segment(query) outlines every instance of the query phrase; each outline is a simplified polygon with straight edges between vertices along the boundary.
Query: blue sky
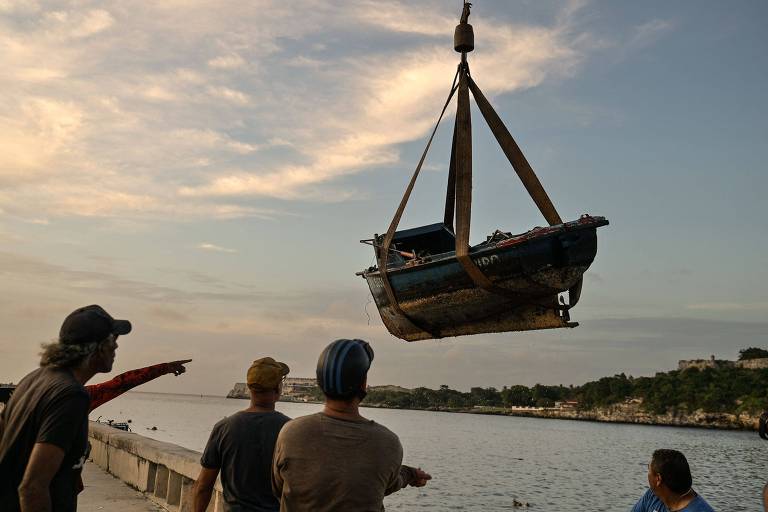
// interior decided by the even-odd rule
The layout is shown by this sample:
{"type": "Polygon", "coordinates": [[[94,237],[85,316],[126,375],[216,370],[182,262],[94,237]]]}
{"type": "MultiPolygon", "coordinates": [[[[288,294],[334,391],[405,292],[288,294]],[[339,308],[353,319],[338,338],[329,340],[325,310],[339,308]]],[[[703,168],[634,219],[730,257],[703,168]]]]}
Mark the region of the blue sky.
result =
{"type": "MultiPolygon", "coordinates": [[[[476,1],[471,18],[477,49],[469,56],[473,75],[515,136],[564,219],[587,213],[609,217],[612,226],[600,229],[599,255],[586,277],[584,295],[572,316],[582,324],[575,330],[487,335],[406,344],[388,335],[356,271],[371,265],[371,250],[356,241],[385,231],[446,95],[458,57],[451,45],[461,1],[256,2],[229,6],[207,1],[147,3],[140,10],[115,2],[49,2],[0,0],[0,287],[0,381],[17,380],[35,366],[40,343],[54,338],[63,317],[75,307],[95,302],[134,322],[135,332],[121,341],[116,371],[172,359],[195,358],[185,377],[163,379],[146,389],[220,394],[243,376],[250,360],[267,354],[290,363],[296,376],[310,376],[321,347],[339,336],[372,340],[377,356],[370,381],[411,386],[576,383],[622,371],[640,376],[675,367],[677,359],[709,356],[734,358],[741,347],[766,345],[768,223],[764,220],[768,118],[765,25],[768,7],[764,2],[476,1]]],[[[474,176],[473,241],[497,229],[520,232],[544,223],[474,109],[474,176]]],[[[443,123],[401,226],[416,226],[441,219],[452,112],[443,123]]]]}

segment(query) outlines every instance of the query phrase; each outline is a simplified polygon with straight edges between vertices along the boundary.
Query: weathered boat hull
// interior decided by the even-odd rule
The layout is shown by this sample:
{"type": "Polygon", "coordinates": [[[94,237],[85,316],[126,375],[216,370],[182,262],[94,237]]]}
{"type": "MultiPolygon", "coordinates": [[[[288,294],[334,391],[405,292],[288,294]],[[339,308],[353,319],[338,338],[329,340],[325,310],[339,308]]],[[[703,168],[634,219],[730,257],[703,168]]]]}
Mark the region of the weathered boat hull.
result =
{"type": "Polygon", "coordinates": [[[453,255],[440,255],[431,260],[408,266],[390,267],[387,274],[400,308],[407,316],[402,315],[389,301],[379,269],[371,269],[362,273],[368,284],[385,326],[393,335],[408,341],[483,333],[569,327],[579,325],[569,321],[568,313],[558,305],[558,294],[568,290],[577,284],[594,259],[597,249],[596,228],[608,222],[600,217],[543,229],[494,244],[476,246],[469,252],[472,260],[494,284],[509,293],[497,294],[477,287],[453,255]]]}

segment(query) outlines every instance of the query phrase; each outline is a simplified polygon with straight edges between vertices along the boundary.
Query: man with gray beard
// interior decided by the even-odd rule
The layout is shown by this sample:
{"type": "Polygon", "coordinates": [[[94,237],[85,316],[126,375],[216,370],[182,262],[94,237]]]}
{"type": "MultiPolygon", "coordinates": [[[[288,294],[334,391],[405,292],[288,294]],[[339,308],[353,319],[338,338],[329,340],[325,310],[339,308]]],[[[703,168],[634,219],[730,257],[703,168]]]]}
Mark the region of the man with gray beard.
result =
{"type": "Polygon", "coordinates": [[[116,320],[98,305],[92,305],[75,310],[65,320],[61,328],[58,341],[44,346],[39,368],[22,379],[0,415],[0,508],[5,512],[74,512],[77,508],[77,495],[80,473],[88,453],[88,415],[91,399],[83,386],[94,374],[111,371],[115,357],[118,336],[131,332],[131,324],[126,320],[116,320]]]}

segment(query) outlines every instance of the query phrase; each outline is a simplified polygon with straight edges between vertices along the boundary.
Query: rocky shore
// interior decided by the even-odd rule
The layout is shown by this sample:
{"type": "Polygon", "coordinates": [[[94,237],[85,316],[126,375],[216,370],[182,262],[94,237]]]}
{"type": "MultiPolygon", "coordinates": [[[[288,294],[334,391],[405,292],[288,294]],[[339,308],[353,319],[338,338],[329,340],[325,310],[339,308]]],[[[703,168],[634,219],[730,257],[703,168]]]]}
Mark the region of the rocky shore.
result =
{"type": "MultiPolygon", "coordinates": [[[[460,413],[513,416],[600,422],[701,428],[731,430],[745,430],[758,431],[759,415],[718,413],[699,410],[692,413],[672,412],[665,414],[653,414],[643,410],[639,401],[633,400],[626,403],[618,404],[603,408],[585,409],[572,408],[496,407],[476,406],[472,408],[429,407],[431,408],[395,407],[379,403],[363,402],[362,407],[460,413]]],[[[239,383],[227,394],[227,398],[249,398],[247,387],[239,383]]],[[[319,403],[305,395],[286,394],[280,400],[287,402],[319,403]]]]}
{"type": "Polygon", "coordinates": [[[535,410],[514,409],[487,407],[477,407],[470,410],[460,411],[469,413],[519,416],[555,419],[562,419],[616,423],[719,429],[730,430],[748,430],[757,431],[759,423],[759,416],[746,414],[711,413],[699,410],[689,414],[685,413],[656,415],[642,410],[638,404],[622,404],[614,406],[589,410],[567,409],[552,409],[548,408],[535,410]]]}

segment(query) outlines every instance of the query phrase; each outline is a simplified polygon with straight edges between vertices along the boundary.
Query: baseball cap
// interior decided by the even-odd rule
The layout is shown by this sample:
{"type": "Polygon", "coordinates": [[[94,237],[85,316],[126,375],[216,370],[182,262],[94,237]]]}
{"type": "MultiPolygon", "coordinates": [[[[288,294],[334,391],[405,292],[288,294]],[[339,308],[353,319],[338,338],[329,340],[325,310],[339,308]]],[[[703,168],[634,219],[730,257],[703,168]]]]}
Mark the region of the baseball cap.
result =
{"type": "Polygon", "coordinates": [[[110,334],[123,335],[130,333],[132,328],[131,323],[126,320],[116,320],[99,305],[90,305],[76,310],[68,315],[61,326],[59,337],[59,343],[75,344],[99,342],[107,338],[110,334]]]}
{"type": "Polygon", "coordinates": [[[247,375],[247,386],[262,390],[270,390],[277,389],[284,376],[290,372],[289,367],[284,363],[276,361],[270,357],[264,357],[254,361],[248,370],[247,375]]]}

